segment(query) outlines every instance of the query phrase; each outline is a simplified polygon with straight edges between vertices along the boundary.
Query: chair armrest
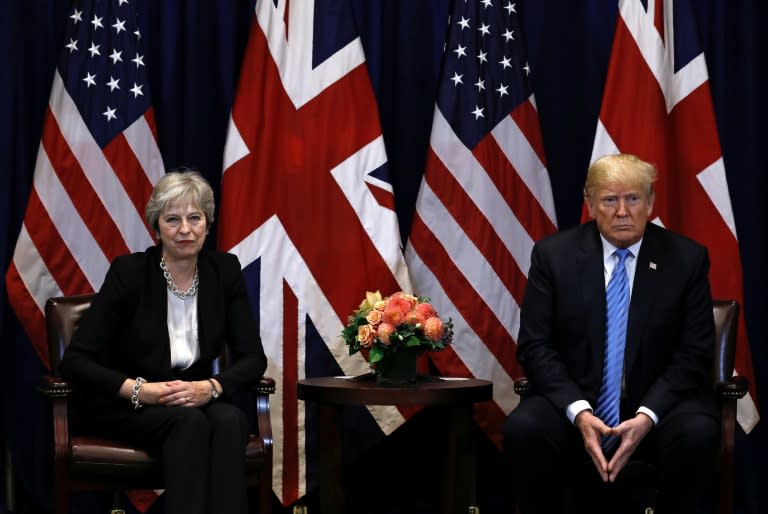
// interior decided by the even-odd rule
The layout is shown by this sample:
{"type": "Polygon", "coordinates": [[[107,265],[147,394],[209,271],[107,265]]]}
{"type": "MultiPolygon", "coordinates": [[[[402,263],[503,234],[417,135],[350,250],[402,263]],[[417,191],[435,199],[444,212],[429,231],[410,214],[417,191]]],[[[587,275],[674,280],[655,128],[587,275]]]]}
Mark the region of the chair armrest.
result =
{"type": "Polygon", "coordinates": [[[514,392],[521,396],[529,392],[530,388],[529,383],[526,377],[520,377],[522,378],[515,379],[513,385],[514,383],[514,392]]]}
{"type": "Polygon", "coordinates": [[[260,379],[259,383],[252,387],[251,391],[260,394],[274,394],[276,389],[275,380],[269,377],[264,376],[260,379]]]}
{"type": "Polygon", "coordinates": [[[71,383],[61,378],[50,375],[44,375],[37,389],[49,398],[68,398],[72,392],[71,383]]]}
{"type": "Polygon", "coordinates": [[[725,400],[730,399],[739,399],[745,396],[748,391],[749,382],[745,377],[736,375],[728,378],[727,380],[719,381],[715,384],[715,388],[720,398],[725,400]]]}

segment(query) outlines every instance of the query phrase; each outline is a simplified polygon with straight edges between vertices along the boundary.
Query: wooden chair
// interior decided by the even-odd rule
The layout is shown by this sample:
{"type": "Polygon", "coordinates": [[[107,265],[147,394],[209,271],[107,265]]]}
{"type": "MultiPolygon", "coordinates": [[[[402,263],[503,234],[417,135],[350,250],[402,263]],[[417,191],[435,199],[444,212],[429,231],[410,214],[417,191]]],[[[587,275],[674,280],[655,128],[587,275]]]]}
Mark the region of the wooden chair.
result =
{"type": "MultiPolygon", "coordinates": [[[[733,496],[734,444],[736,417],[736,401],[746,395],[748,388],[748,381],[742,376],[733,376],[739,313],[739,304],[732,300],[713,300],[713,306],[716,334],[713,373],[713,383],[721,402],[721,441],[719,457],[719,514],[732,514],[734,510],[733,496]]],[[[630,461],[623,472],[638,475],[653,473],[649,464],[638,461],[630,461]]],[[[515,380],[515,391],[520,395],[524,395],[528,390],[528,381],[525,377],[515,380]]],[[[655,496],[655,491],[651,491],[651,504],[655,496]]]]}
{"type": "MultiPolygon", "coordinates": [[[[56,514],[69,514],[70,493],[77,491],[111,491],[117,500],[120,491],[142,489],[163,489],[160,466],[157,460],[142,450],[104,438],[81,436],[70,431],[68,420],[68,398],[71,392],[70,384],[58,376],[58,366],[65,349],[69,343],[81,316],[90,306],[93,295],[50,298],[45,307],[51,375],[45,377],[40,390],[51,399],[53,416],[54,448],[54,501],[56,514]]],[[[272,475],[272,435],[269,405],[269,395],[275,392],[275,381],[264,376],[255,389],[255,433],[251,437],[246,449],[247,486],[256,490],[259,514],[271,513],[272,497],[271,489],[272,475]]]]}

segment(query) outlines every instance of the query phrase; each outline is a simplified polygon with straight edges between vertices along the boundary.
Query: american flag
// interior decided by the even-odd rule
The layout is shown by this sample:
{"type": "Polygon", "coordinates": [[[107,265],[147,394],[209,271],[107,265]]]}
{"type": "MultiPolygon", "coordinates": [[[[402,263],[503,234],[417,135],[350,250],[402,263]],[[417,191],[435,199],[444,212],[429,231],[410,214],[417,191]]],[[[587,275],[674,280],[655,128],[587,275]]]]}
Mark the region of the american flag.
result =
{"type": "MultiPolygon", "coordinates": [[[[48,297],[89,293],[99,289],[111,261],[120,254],[143,250],[155,243],[143,219],[144,207],[154,184],[165,172],[157,143],[155,124],[136,13],[127,0],[75,1],[67,22],[66,35],[54,76],[33,178],[33,184],[13,258],[6,275],[9,302],[25,330],[42,362],[47,366],[48,358],[43,307],[48,297]]],[[[145,511],[157,496],[152,491],[135,491],[128,494],[135,507],[145,511]]]]}
{"type": "MultiPolygon", "coordinates": [[[[606,84],[592,156],[593,161],[601,156],[619,151],[635,154],[659,168],[659,179],[655,185],[654,222],[691,237],[708,247],[711,262],[710,281],[714,298],[738,300],[743,306],[742,272],[736,230],[713,106],[705,57],[699,42],[693,13],[688,0],[621,0],[606,84]]],[[[739,323],[736,359],[736,372],[750,379],[751,393],[738,402],[737,415],[741,426],[749,433],[759,419],[754,399],[754,377],[742,309],[739,323]]]]}
{"type": "MultiPolygon", "coordinates": [[[[292,504],[312,488],[315,480],[312,412],[297,400],[296,380],[317,375],[359,375],[369,370],[361,354],[350,356],[340,336],[343,325],[368,291],[380,290],[385,295],[400,289],[411,290],[401,248],[392,190],[376,105],[360,41],[347,2],[335,7],[326,2],[259,0],[256,7],[226,139],[218,247],[238,255],[248,282],[268,362],[267,374],[279,383],[271,405],[274,439],[273,490],[284,505],[292,504]]],[[[391,432],[404,421],[405,415],[394,407],[371,406],[353,431],[362,434],[366,422],[380,436],[391,432]]]]}
{"type": "Polygon", "coordinates": [[[426,167],[419,193],[406,258],[416,293],[430,297],[439,312],[454,319],[455,329],[454,345],[445,351],[429,355],[443,375],[472,376],[494,381],[494,403],[476,406],[476,419],[499,447],[502,420],[519,402],[513,388],[513,380],[523,374],[515,358],[515,344],[519,327],[520,306],[526,282],[533,242],[556,231],[556,216],[537,115],[515,2],[493,0],[453,2],[426,167]]]}
{"type": "Polygon", "coordinates": [[[110,262],[118,255],[144,249],[154,243],[143,217],[143,210],[154,183],[164,172],[156,137],[155,125],[136,14],[127,0],[76,1],[67,21],[66,35],[54,76],[34,173],[33,184],[13,259],[6,276],[9,301],[43,363],[48,364],[43,311],[46,300],[53,296],[89,293],[99,289],[110,262]]]}

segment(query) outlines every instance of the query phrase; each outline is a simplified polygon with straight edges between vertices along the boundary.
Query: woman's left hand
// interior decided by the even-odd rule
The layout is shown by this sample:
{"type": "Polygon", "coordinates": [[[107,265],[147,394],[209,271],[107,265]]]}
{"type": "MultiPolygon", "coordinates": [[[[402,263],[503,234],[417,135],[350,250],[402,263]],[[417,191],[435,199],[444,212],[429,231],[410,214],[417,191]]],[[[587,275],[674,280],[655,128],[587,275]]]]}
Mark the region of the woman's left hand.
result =
{"type": "Polygon", "coordinates": [[[164,389],[159,398],[159,404],[169,406],[198,407],[207,403],[210,398],[210,384],[206,381],[195,381],[191,382],[177,380],[164,383],[164,389]]]}

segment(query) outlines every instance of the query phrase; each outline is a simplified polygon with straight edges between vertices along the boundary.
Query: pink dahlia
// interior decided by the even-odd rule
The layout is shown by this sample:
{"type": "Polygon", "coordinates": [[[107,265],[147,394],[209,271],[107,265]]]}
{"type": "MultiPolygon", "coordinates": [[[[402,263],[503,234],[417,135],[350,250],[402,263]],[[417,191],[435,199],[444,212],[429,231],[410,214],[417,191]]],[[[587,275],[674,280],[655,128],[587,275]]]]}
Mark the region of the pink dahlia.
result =
{"type": "Polygon", "coordinates": [[[383,322],[378,327],[376,334],[378,338],[383,344],[388,345],[390,344],[390,335],[396,331],[395,326],[389,323],[383,322]]]}
{"type": "Polygon", "coordinates": [[[439,341],[443,337],[444,333],[444,324],[439,318],[435,317],[431,317],[425,320],[424,327],[424,333],[427,338],[433,341],[439,341]]]}
{"type": "Polygon", "coordinates": [[[425,316],[416,310],[412,310],[405,315],[404,322],[409,323],[415,325],[419,324],[423,326],[425,322],[426,318],[425,316]]]}
{"type": "Polygon", "coordinates": [[[416,305],[415,310],[423,315],[425,319],[428,318],[437,316],[436,311],[430,303],[423,303],[416,305]]]}

